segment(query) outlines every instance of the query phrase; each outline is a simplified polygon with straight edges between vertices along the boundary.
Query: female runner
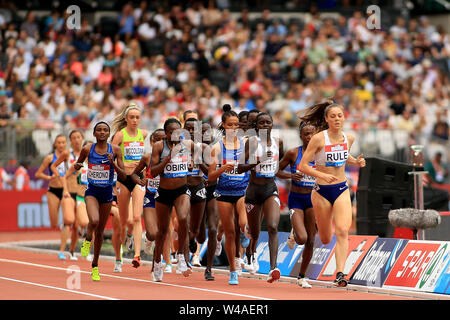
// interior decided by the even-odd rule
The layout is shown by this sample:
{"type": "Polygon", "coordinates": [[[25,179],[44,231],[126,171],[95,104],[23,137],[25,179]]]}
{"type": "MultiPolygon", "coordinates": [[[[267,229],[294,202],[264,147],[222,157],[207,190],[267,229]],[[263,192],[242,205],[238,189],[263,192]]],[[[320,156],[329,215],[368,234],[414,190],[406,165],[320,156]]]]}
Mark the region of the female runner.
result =
{"type": "MultiPolygon", "coordinates": [[[[68,236],[69,238],[70,229],[72,229],[71,243],[69,250],[71,260],[76,260],[74,253],[75,248],[78,237],[77,227],[86,228],[88,223],[88,219],[87,215],[80,217],[76,217],[76,198],[78,187],[76,172],[72,172],[71,176],[64,175],[63,186],[64,184],[63,193],[63,197],[61,201],[62,212],[63,214],[64,227],[61,234],[62,236],[61,241],[60,252],[64,252],[68,236]]],[[[59,176],[58,167],[62,162],[66,163],[70,166],[74,163],[79,156],[81,150],[84,137],[80,130],[74,130],[69,133],[69,138],[71,145],[71,150],[64,150],[56,160],[56,161],[51,164],[50,169],[57,176],[59,176]]]]}
{"type": "Polygon", "coordinates": [[[240,157],[244,150],[245,142],[242,138],[237,135],[239,124],[238,115],[232,110],[230,105],[227,104],[223,106],[222,124],[221,127],[225,136],[211,147],[211,161],[208,173],[208,182],[213,183],[218,179],[216,187],[216,191],[219,195],[216,200],[221,221],[225,236],[225,249],[230,267],[230,272],[229,285],[238,285],[238,273],[241,267],[241,262],[239,250],[235,249],[240,247],[239,226],[239,212],[245,211],[244,197],[249,178],[249,173],[238,173],[237,169],[240,157]]]}
{"type": "MultiPolygon", "coordinates": [[[[85,198],[85,194],[88,184],[88,180],[87,176],[88,170],[88,165],[86,159],[83,163],[83,167],[77,173],[75,170],[74,165],[71,166],[64,177],[63,184],[64,182],[64,188],[67,189],[67,181],[75,172],[77,181],[76,212],[77,221],[83,220],[87,227],[89,221],[86,208],[85,198]]],[[[115,261],[114,272],[122,272],[122,259],[120,237],[121,228],[120,223],[120,219],[117,206],[117,188],[116,184],[117,178],[117,173],[114,171],[113,190],[113,200],[110,214],[112,218],[113,234],[112,239],[112,243],[115,253],[115,261]]],[[[88,144],[92,144],[92,141],[85,141],[82,146],[83,148],[88,144]]],[[[85,237],[86,230],[79,236],[85,237]]]]}
{"type": "MultiPolygon", "coordinates": [[[[53,144],[54,152],[46,156],[35,174],[36,178],[49,181],[48,190],[46,194],[47,198],[50,222],[52,228],[57,228],[59,220],[59,211],[63,194],[63,184],[62,179],[68,167],[66,162],[62,163],[57,167],[58,175],[54,174],[50,167],[64,151],[67,145],[67,138],[62,134],[57,135],[53,144]],[[49,175],[44,174],[45,168],[48,168],[49,175]]],[[[64,227],[61,231],[61,247],[65,249],[67,238],[67,232],[64,227]]],[[[58,254],[58,259],[64,260],[67,258],[62,250],[58,254]]],[[[67,228],[71,227],[68,224],[67,228]]]]}
{"type": "MultiPolygon", "coordinates": [[[[315,182],[315,178],[304,174],[299,170],[299,165],[303,155],[311,139],[315,132],[315,128],[311,125],[305,122],[300,122],[299,129],[300,138],[302,141],[302,146],[290,149],[281,160],[279,164],[279,168],[278,177],[284,179],[291,179],[291,184],[288,202],[290,217],[292,228],[291,234],[288,240],[288,245],[290,249],[294,248],[295,243],[301,245],[305,245],[302,254],[302,260],[297,281],[298,285],[304,288],[311,288],[305,277],[306,270],[312,257],[316,230],[314,211],[311,201],[311,192],[315,182]],[[290,173],[287,173],[282,170],[288,165],[290,165],[290,173]]],[[[315,168],[315,163],[311,162],[309,165],[315,168]]]]}
{"type": "MultiPolygon", "coordinates": [[[[147,254],[151,254],[152,246],[156,238],[158,229],[157,228],[158,223],[157,219],[157,215],[155,207],[155,194],[159,186],[160,180],[160,176],[153,177],[151,174],[151,168],[150,164],[151,158],[151,153],[144,155],[135,169],[131,177],[136,184],[146,187],[146,192],[143,204],[144,220],[146,232],[146,242],[144,250],[147,254]],[[138,174],[146,168],[146,178],[140,179],[138,174]]],[[[166,267],[165,272],[171,272],[170,249],[170,234],[169,231],[164,242],[163,256],[166,263],[166,267]]],[[[153,149],[154,144],[165,139],[166,135],[163,129],[156,129],[151,135],[149,140],[153,149]]]]}
{"type": "Polygon", "coordinates": [[[245,164],[239,164],[238,169],[238,173],[245,172],[251,170],[250,180],[245,195],[245,200],[249,230],[252,239],[251,244],[251,257],[248,257],[248,264],[251,265],[255,263],[256,246],[260,233],[262,218],[262,214],[266,219],[267,228],[269,239],[270,265],[270,271],[266,282],[272,283],[280,278],[280,271],[277,267],[276,263],[278,252],[278,225],[280,217],[280,203],[279,199],[278,188],[275,182],[275,176],[278,170],[279,157],[283,155],[283,144],[281,140],[271,136],[271,131],[273,123],[272,117],[268,113],[260,112],[255,119],[257,136],[250,137],[247,141],[245,147],[245,164]]]}
{"type": "Polygon", "coordinates": [[[348,232],[352,222],[352,210],[347,180],[345,174],[345,164],[365,167],[365,160],[360,154],[356,159],[348,153],[354,141],[354,135],[346,134],[342,131],[344,120],[344,110],[343,106],[332,101],[326,101],[309,107],[301,120],[311,123],[320,131],[312,137],[300,163],[300,171],[316,178],[316,183],[312,192],[311,197],[320,239],[323,244],[330,243],[332,236],[334,223],[337,242],[336,247],[336,268],[337,272],[335,284],[342,287],[346,286],[348,282],[343,272],[348,251],[348,232]],[[316,165],[316,171],[310,164],[313,160],[316,165]]]}
{"type": "Polygon", "coordinates": [[[178,258],[177,273],[181,273],[187,277],[192,273],[190,266],[188,268],[189,254],[187,249],[188,233],[188,217],[190,209],[190,192],[187,185],[187,175],[192,157],[194,144],[189,140],[181,139],[181,124],[177,119],[169,118],[164,122],[165,139],[154,144],[152,151],[150,166],[152,178],[160,175],[160,183],[155,195],[155,206],[158,224],[158,229],[155,244],[154,254],[153,277],[154,281],[158,282],[162,281],[163,275],[161,255],[171,219],[172,207],[175,207],[178,223],[178,258]]]}
{"type": "Polygon", "coordinates": [[[184,124],[184,129],[189,133],[190,139],[194,144],[194,162],[192,170],[187,173],[187,184],[191,194],[190,200],[189,231],[189,249],[193,254],[193,265],[199,265],[198,256],[195,255],[197,249],[197,243],[196,239],[199,234],[200,226],[202,222],[205,210],[206,202],[206,192],[203,174],[208,172],[208,167],[203,160],[203,151],[206,145],[202,144],[201,140],[201,122],[194,118],[188,118],[184,124]]]}
{"type": "Polygon", "coordinates": [[[87,174],[88,182],[88,186],[85,192],[85,200],[89,222],[86,236],[81,248],[81,255],[86,258],[89,253],[92,239],[95,233],[94,246],[94,254],[92,262],[92,269],[91,276],[93,281],[100,281],[100,276],[98,266],[98,261],[103,240],[103,232],[110,214],[113,200],[114,171],[117,172],[118,178],[125,179],[126,177],[120,147],[107,143],[110,133],[110,127],[106,122],[100,121],[94,127],[93,134],[96,139],[96,143],[86,145],[82,150],[78,159],[73,168],[77,171],[83,167],[83,163],[87,158],[88,164],[88,169],[87,174]]]}
{"type": "MultiPolygon", "coordinates": [[[[143,204],[145,193],[145,188],[133,182],[131,175],[144,154],[144,141],[148,134],[146,130],[142,130],[138,128],[141,120],[141,109],[136,102],[130,101],[115,118],[113,122],[113,129],[115,133],[111,143],[120,146],[122,152],[125,169],[127,176],[125,180],[118,180],[118,186],[119,190],[118,199],[118,204],[122,228],[122,243],[125,242],[128,250],[132,250],[133,246],[132,238],[134,238],[134,257],[132,261],[133,267],[138,268],[140,265],[140,258],[142,231],[142,225],[141,218],[143,210],[143,204]],[[129,223],[129,213],[130,197],[132,201],[132,223],[129,223]],[[125,227],[128,223],[128,231],[125,238],[125,227]]],[[[143,177],[141,173],[138,174],[143,177]]]]}

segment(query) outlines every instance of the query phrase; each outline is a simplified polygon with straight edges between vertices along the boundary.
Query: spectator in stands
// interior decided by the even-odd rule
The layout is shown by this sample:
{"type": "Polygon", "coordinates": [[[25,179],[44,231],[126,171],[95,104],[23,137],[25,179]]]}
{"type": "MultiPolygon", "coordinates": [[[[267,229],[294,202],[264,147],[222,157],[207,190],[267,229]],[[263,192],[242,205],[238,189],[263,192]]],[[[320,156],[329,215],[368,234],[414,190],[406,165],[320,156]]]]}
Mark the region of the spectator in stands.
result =
{"type": "Polygon", "coordinates": [[[39,28],[36,22],[35,21],[35,15],[33,11],[28,11],[26,15],[25,20],[21,25],[20,30],[24,30],[30,38],[31,37],[37,39],[39,36],[39,28]]]}
{"type": "Polygon", "coordinates": [[[20,191],[25,190],[29,190],[31,189],[30,184],[30,177],[28,173],[29,166],[30,164],[30,160],[25,158],[20,161],[20,165],[19,166],[16,170],[14,174],[14,189],[20,191]]]}
{"type": "Polygon", "coordinates": [[[134,25],[135,21],[133,15],[133,7],[131,3],[127,3],[123,8],[121,14],[120,14],[118,19],[119,27],[119,34],[124,36],[129,39],[132,35],[134,30],[134,25]]]}
{"type": "Polygon", "coordinates": [[[91,122],[89,116],[89,110],[87,106],[81,106],[78,113],[71,121],[71,127],[74,129],[80,129],[85,130],[89,128],[91,122]]]}
{"type": "Polygon", "coordinates": [[[442,162],[442,153],[437,151],[431,161],[428,161],[425,165],[425,170],[428,171],[428,176],[431,180],[432,182],[440,184],[444,183],[446,179],[448,176],[448,170],[445,169],[445,163],[442,162]]]}
{"type": "Polygon", "coordinates": [[[54,121],[50,116],[50,110],[48,107],[44,107],[41,109],[41,113],[37,119],[36,125],[36,129],[43,129],[50,130],[55,128],[56,126],[55,122],[54,121]]]}
{"type": "Polygon", "coordinates": [[[0,167],[0,191],[5,189],[6,184],[7,185],[10,185],[13,189],[14,187],[14,181],[9,175],[4,168],[0,167]]]}

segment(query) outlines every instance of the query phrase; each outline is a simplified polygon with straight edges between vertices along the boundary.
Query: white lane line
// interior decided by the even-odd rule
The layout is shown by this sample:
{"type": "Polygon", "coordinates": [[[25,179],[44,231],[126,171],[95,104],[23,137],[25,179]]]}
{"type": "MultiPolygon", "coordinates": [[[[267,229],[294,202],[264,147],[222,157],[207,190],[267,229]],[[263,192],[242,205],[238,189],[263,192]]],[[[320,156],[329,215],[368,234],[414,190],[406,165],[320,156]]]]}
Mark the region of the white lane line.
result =
{"type": "MultiPolygon", "coordinates": [[[[135,278],[125,277],[114,275],[106,274],[100,272],[101,276],[115,278],[125,280],[129,280],[148,283],[159,285],[168,286],[187,289],[207,292],[242,297],[251,299],[268,300],[274,300],[269,298],[249,295],[242,294],[224,291],[207,289],[181,285],[173,284],[162,282],[156,282],[148,280],[135,278]]],[[[14,263],[36,267],[51,269],[65,271],[69,270],[66,268],[64,268],[46,265],[32,263],[23,261],[6,259],[0,258],[0,262],[14,263]]],[[[78,272],[90,274],[90,271],[83,271],[81,270],[78,272]]]]}
{"type": "Polygon", "coordinates": [[[80,291],[67,289],[63,288],[46,285],[41,284],[27,281],[10,278],[0,276],[0,279],[10,281],[17,282],[25,284],[37,286],[46,288],[51,289],[63,291],[78,294],[85,295],[98,298],[109,300],[120,300],[115,298],[98,295],[80,291]]]}

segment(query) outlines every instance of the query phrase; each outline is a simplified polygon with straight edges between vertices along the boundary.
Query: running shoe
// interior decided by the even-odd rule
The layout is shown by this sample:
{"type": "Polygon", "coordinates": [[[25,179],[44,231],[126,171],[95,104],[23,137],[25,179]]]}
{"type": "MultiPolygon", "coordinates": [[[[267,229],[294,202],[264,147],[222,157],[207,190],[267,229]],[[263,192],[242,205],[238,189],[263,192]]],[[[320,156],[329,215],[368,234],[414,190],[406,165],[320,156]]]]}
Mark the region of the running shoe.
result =
{"type": "Polygon", "coordinates": [[[237,285],[239,284],[238,279],[238,275],[237,271],[230,271],[230,275],[229,282],[230,285],[237,285]]]}
{"type": "Polygon", "coordinates": [[[241,258],[239,258],[235,257],[235,267],[236,271],[238,274],[238,276],[241,276],[242,272],[241,263],[241,258]]]}
{"type": "Polygon", "coordinates": [[[118,260],[116,260],[115,263],[113,272],[118,273],[122,272],[122,261],[118,260]]]}
{"type": "Polygon", "coordinates": [[[153,266],[153,271],[152,275],[153,281],[157,282],[161,282],[163,278],[163,275],[162,262],[155,262],[153,266]]]}
{"type": "Polygon", "coordinates": [[[195,239],[196,238],[189,240],[189,251],[194,254],[197,250],[197,243],[195,239]]]}
{"type": "Polygon", "coordinates": [[[215,256],[220,256],[220,255],[222,251],[222,245],[221,240],[218,240],[217,238],[217,242],[215,252],[215,256]]]}
{"type": "Polygon", "coordinates": [[[251,274],[255,274],[259,269],[259,264],[257,260],[254,255],[250,256],[252,257],[252,262],[253,268],[251,274]]]}
{"type": "Polygon", "coordinates": [[[185,260],[184,254],[178,254],[178,259],[177,272],[178,274],[182,274],[186,277],[187,277],[192,273],[192,269],[188,267],[188,266],[185,260]]]}
{"type": "Polygon", "coordinates": [[[212,274],[211,270],[207,269],[205,269],[205,273],[204,274],[205,280],[210,281],[214,281],[215,279],[213,275],[212,274]]]}
{"type": "Polygon", "coordinates": [[[171,264],[177,264],[178,260],[177,261],[176,255],[175,253],[171,253],[171,264]]]}
{"type": "Polygon", "coordinates": [[[246,261],[242,267],[242,269],[248,270],[247,271],[251,274],[255,274],[254,269],[254,267],[252,263],[252,257],[251,255],[250,260],[249,262],[247,258],[246,261]]]}
{"type": "Polygon", "coordinates": [[[146,239],[144,249],[144,253],[146,253],[148,255],[152,255],[154,250],[154,241],[150,241],[146,239]]]}
{"type": "Polygon", "coordinates": [[[72,261],[76,261],[79,259],[75,256],[74,252],[69,252],[69,259],[72,261]]]}
{"type": "Polygon", "coordinates": [[[250,243],[250,239],[246,237],[246,235],[242,232],[240,232],[240,241],[242,248],[247,248],[250,243]]]}
{"type": "Polygon", "coordinates": [[[134,248],[134,244],[133,235],[129,235],[127,234],[126,236],[125,245],[128,250],[128,251],[132,251],[134,248]]]}
{"type": "Polygon", "coordinates": [[[287,244],[289,249],[294,249],[296,243],[294,238],[293,229],[291,229],[291,232],[287,240],[287,244]]]}
{"type": "Polygon", "coordinates": [[[59,260],[66,260],[66,256],[65,256],[64,252],[59,252],[58,257],[59,260]]]}
{"type": "Polygon", "coordinates": [[[164,273],[172,273],[172,270],[173,268],[172,264],[166,264],[164,271],[164,273]]]}
{"type": "Polygon", "coordinates": [[[93,267],[91,273],[91,277],[93,281],[100,281],[100,278],[99,271],[98,267],[93,267]]]}
{"type": "Polygon", "coordinates": [[[312,286],[308,283],[306,278],[298,278],[297,280],[297,284],[303,288],[312,288],[312,286]]]}
{"type": "Polygon", "coordinates": [[[200,264],[199,256],[198,254],[194,254],[194,256],[192,258],[192,264],[197,267],[201,267],[201,262],[200,264]]]}
{"type": "Polygon", "coordinates": [[[281,274],[280,275],[280,270],[277,268],[273,269],[269,272],[269,274],[267,280],[268,283],[273,283],[273,282],[278,280],[279,279],[281,274]]]}
{"type": "Polygon", "coordinates": [[[82,244],[81,250],[81,254],[83,257],[87,257],[89,255],[90,251],[91,241],[85,240],[84,240],[82,244]]]}
{"type": "Polygon", "coordinates": [[[139,262],[141,261],[140,256],[135,256],[133,260],[132,259],[132,264],[134,268],[138,268],[139,267],[141,263],[139,262]]]}
{"type": "Polygon", "coordinates": [[[348,282],[345,278],[343,273],[342,272],[338,272],[334,281],[334,285],[338,287],[346,287],[348,283],[348,282]]]}

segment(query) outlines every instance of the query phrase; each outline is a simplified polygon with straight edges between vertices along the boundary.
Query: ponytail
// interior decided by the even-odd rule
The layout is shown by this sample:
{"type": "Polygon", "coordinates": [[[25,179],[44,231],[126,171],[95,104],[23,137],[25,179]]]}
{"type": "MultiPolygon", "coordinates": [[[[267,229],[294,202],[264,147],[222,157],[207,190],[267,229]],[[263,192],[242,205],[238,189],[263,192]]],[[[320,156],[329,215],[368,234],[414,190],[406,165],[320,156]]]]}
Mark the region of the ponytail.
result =
{"type": "Polygon", "coordinates": [[[129,111],[133,109],[137,110],[141,112],[142,111],[140,107],[136,101],[129,101],[123,108],[120,113],[117,114],[113,120],[112,125],[113,132],[116,133],[121,130],[127,126],[126,118],[129,111]]]}
{"type": "Polygon", "coordinates": [[[219,127],[219,129],[225,136],[225,130],[223,126],[223,124],[226,120],[228,118],[234,116],[238,118],[239,118],[237,113],[234,111],[232,109],[230,105],[231,104],[224,104],[222,108],[223,112],[221,119],[222,121],[219,127]]]}
{"type": "Polygon", "coordinates": [[[300,117],[301,123],[299,128],[300,130],[307,124],[311,125],[317,128],[318,131],[320,131],[328,129],[328,124],[325,120],[329,110],[333,107],[340,107],[343,111],[343,107],[340,104],[336,103],[332,100],[326,100],[326,101],[319,103],[313,105],[307,108],[305,115],[300,117]],[[302,127],[302,123],[306,123],[303,125],[302,127]]]}

